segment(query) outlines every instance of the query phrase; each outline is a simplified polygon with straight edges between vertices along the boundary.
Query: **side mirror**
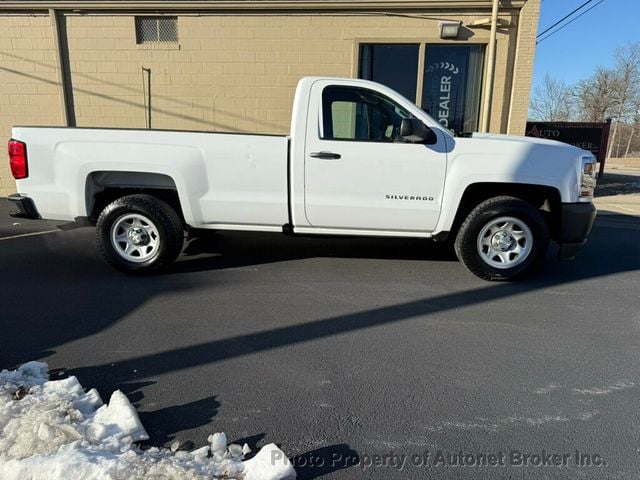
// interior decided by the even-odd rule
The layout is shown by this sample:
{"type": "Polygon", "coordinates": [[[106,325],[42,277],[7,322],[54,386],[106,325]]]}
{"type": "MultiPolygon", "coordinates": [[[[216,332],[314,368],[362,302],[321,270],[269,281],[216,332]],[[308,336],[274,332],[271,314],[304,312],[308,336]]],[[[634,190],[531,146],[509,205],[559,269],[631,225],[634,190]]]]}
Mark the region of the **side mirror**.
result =
{"type": "Polygon", "coordinates": [[[414,118],[404,118],[401,123],[400,132],[400,136],[407,141],[411,143],[422,143],[430,145],[437,143],[437,137],[434,131],[425,125],[421,120],[414,118]]]}

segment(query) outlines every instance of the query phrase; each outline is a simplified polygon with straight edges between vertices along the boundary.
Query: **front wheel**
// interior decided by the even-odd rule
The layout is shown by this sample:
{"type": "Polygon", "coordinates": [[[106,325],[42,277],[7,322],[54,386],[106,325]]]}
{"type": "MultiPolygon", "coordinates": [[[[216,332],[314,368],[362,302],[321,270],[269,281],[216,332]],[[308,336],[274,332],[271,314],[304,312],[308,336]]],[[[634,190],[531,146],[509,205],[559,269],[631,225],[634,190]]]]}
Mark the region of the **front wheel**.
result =
{"type": "Polygon", "coordinates": [[[97,222],[97,232],[98,242],[104,257],[114,267],[127,273],[146,273],[157,270],[174,260],[183,248],[184,232],[180,218],[173,208],[165,202],[150,195],[140,195],[123,196],[109,204],[101,213],[97,222]]]}
{"type": "Polygon", "coordinates": [[[520,279],[534,272],[544,259],[549,243],[549,234],[547,225],[540,211],[524,201],[513,197],[502,196],[489,199],[477,206],[468,216],[458,231],[455,242],[455,250],[458,257],[472,273],[486,280],[499,281],[520,279]]]}

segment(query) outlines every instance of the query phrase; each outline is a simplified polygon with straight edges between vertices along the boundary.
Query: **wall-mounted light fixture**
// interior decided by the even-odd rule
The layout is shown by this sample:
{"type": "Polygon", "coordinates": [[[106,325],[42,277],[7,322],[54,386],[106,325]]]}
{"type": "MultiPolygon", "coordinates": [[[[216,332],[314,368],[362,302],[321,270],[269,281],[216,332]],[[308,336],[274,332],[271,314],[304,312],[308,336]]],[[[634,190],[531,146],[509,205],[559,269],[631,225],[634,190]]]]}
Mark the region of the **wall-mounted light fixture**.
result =
{"type": "Polygon", "coordinates": [[[440,39],[454,39],[458,37],[459,32],[462,22],[460,21],[448,21],[444,22],[440,22],[440,39]]]}

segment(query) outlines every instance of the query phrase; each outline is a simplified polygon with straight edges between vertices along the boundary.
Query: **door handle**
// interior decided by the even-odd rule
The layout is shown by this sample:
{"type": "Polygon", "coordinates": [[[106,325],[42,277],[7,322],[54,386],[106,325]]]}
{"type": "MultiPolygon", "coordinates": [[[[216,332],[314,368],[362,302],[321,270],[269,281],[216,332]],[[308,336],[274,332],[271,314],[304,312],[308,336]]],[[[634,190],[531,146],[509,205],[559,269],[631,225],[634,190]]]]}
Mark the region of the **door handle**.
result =
{"type": "Polygon", "coordinates": [[[340,159],[341,155],[337,153],[322,151],[320,152],[316,152],[310,153],[310,157],[314,158],[325,159],[340,159]]]}

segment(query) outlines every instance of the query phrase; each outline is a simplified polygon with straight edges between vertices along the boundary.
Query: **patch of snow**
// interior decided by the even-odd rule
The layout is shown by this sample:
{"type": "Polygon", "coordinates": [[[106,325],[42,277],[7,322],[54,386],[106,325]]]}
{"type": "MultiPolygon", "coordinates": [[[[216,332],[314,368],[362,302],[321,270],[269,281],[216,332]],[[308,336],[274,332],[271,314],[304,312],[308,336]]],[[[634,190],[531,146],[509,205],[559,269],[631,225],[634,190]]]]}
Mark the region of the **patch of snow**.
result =
{"type": "Polygon", "coordinates": [[[434,427],[427,427],[427,431],[442,431],[445,429],[470,430],[481,430],[494,432],[498,431],[500,426],[519,423],[524,423],[531,426],[537,426],[553,422],[567,422],[572,420],[566,416],[552,415],[545,414],[538,417],[518,416],[511,416],[503,418],[494,419],[482,418],[478,417],[476,422],[448,421],[441,422],[440,426],[434,427]]]}
{"type": "Polygon", "coordinates": [[[596,416],[600,413],[598,410],[591,410],[593,411],[582,412],[578,415],[578,419],[584,421],[590,420],[592,418],[596,416]]]}
{"type": "Polygon", "coordinates": [[[570,420],[567,416],[550,415],[546,414],[539,417],[526,417],[520,416],[508,417],[499,421],[502,423],[514,423],[523,422],[529,425],[535,426],[553,422],[566,422],[570,420]]]}
{"type": "Polygon", "coordinates": [[[441,423],[443,427],[447,428],[463,430],[487,430],[494,431],[498,428],[496,424],[485,423],[481,423],[473,422],[473,423],[458,421],[445,421],[441,423]]]}
{"type": "Polygon", "coordinates": [[[596,387],[581,389],[576,388],[572,389],[573,393],[584,395],[606,395],[615,391],[623,390],[635,387],[635,382],[625,381],[620,381],[610,385],[602,387],[596,387]]]}
{"type": "Polygon", "coordinates": [[[281,450],[274,444],[268,444],[262,448],[254,457],[244,462],[245,468],[244,480],[265,480],[265,478],[282,479],[295,478],[295,473],[291,474],[293,469],[290,462],[281,450]],[[267,471],[270,476],[264,477],[267,471]]]}
{"type": "Polygon", "coordinates": [[[560,385],[551,383],[544,387],[541,387],[534,390],[535,395],[536,394],[547,394],[553,391],[561,388],[561,386],[560,385]]]}
{"type": "Polygon", "coordinates": [[[208,440],[211,446],[211,452],[214,454],[224,453],[225,448],[226,449],[227,442],[226,433],[215,433],[209,436],[208,440]]]}
{"type": "Polygon", "coordinates": [[[179,442],[174,442],[170,449],[152,448],[142,451],[134,442],[149,439],[137,413],[124,394],[119,391],[113,393],[108,404],[104,405],[97,391],[93,388],[86,393],[75,377],[52,381],[48,380],[48,366],[41,362],[29,362],[14,371],[1,370],[0,378],[0,479],[5,480],[127,480],[133,478],[152,478],[156,480],[209,480],[213,479],[274,480],[288,480],[296,478],[292,463],[275,444],[266,445],[252,459],[244,460],[244,456],[251,451],[247,445],[228,445],[225,433],[215,433],[209,437],[209,445],[189,452],[179,450],[179,442]]]}

